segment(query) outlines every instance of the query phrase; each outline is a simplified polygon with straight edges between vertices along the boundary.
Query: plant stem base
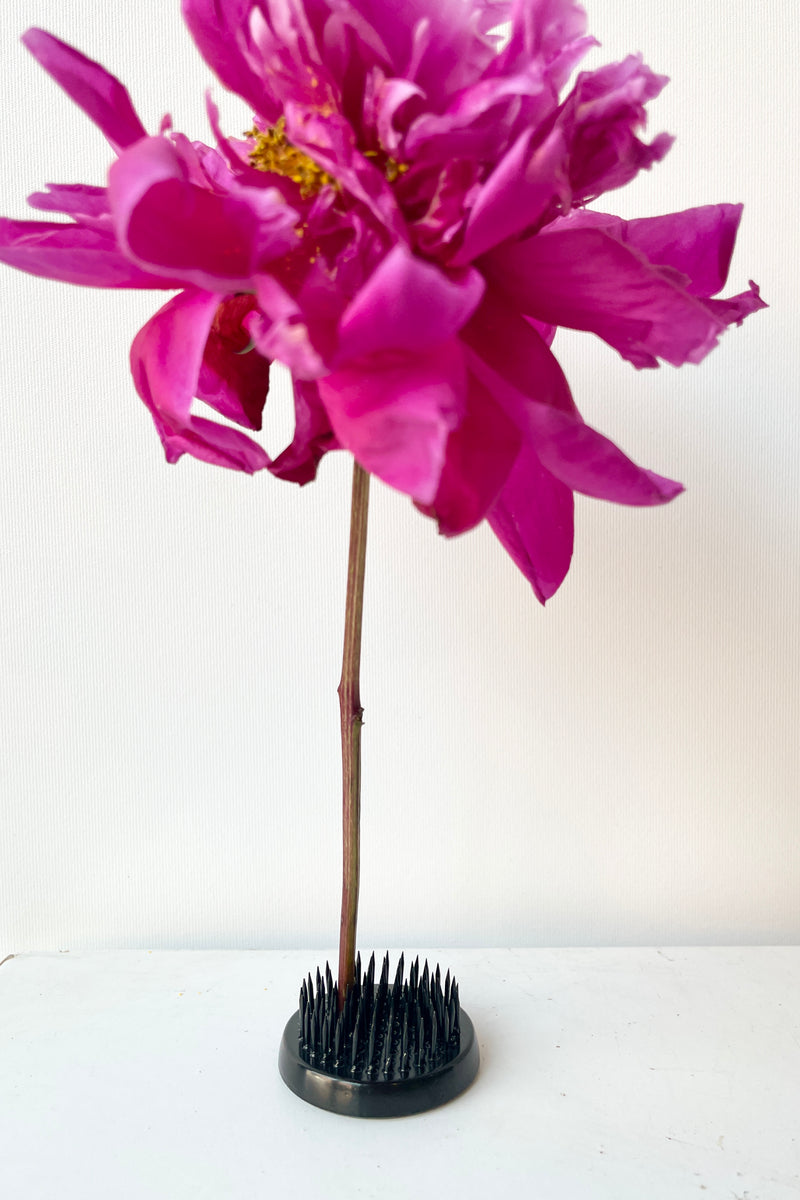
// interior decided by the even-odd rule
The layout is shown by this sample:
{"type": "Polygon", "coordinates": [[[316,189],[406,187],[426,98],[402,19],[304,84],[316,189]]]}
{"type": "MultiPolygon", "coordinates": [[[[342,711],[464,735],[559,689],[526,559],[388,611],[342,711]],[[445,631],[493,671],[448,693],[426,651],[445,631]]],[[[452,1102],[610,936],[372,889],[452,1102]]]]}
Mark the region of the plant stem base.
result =
{"type": "Polygon", "coordinates": [[[404,981],[402,955],[393,984],[389,983],[387,955],[377,984],[373,956],[362,980],[359,959],[354,984],[348,989],[343,1005],[338,1004],[338,988],[327,966],[324,977],[317,971],[316,990],[310,976],[301,988],[299,1009],[286,1024],[279,1056],[279,1072],[290,1090],[308,1103],[346,1116],[382,1118],[408,1115],[437,1107],[456,1097],[472,1083],[479,1068],[479,1049],[472,1022],[460,1006],[457,983],[447,975],[443,986],[438,966],[431,974],[427,962],[421,973],[418,958],[404,981]]]}

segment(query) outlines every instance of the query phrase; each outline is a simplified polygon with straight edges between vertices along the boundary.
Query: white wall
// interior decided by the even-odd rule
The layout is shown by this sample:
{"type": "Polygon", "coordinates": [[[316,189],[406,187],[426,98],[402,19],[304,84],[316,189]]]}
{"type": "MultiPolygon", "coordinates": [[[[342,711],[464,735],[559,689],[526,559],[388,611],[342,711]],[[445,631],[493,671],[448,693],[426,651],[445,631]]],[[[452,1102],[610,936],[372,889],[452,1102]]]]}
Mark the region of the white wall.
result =
{"type": "MultiPolygon", "coordinates": [[[[371,515],[362,695],[366,704],[361,941],[366,945],[788,942],[800,937],[800,788],[798,784],[798,197],[796,51],[800,23],[794,2],[588,0],[592,30],[603,43],[590,66],[638,49],[674,82],[651,108],[651,132],[668,128],[679,140],[665,162],[606,203],[626,217],[724,200],[746,203],[730,289],[757,278],[771,307],[731,333],[702,367],[637,373],[592,336],[559,334],[555,345],[583,413],[645,465],[684,481],[688,492],[665,510],[629,510],[579,498],[575,566],[545,612],[487,529],[445,543],[404,498],[376,484],[371,515]]],[[[338,683],[350,466],[343,456],[329,456],[316,483],[303,491],[262,474],[252,479],[186,459],[169,468],[128,375],[127,346],[160,297],[74,289],[1,269],[0,375],[5,414],[0,452],[0,952],[96,947],[333,945],[338,931],[338,683]]],[[[208,139],[202,92],[212,80],[180,24],[178,0],[143,0],[122,10],[101,0],[4,0],[0,10],[0,213],[25,217],[24,197],[47,181],[104,182],[106,142],[16,42],[28,25],[43,25],[101,60],[124,79],[150,128],[169,109],[178,129],[208,139]]],[[[250,114],[213,84],[228,129],[246,129],[250,114]]],[[[269,440],[274,450],[286,428],[287,393],[278,387],[269,440]]]]}

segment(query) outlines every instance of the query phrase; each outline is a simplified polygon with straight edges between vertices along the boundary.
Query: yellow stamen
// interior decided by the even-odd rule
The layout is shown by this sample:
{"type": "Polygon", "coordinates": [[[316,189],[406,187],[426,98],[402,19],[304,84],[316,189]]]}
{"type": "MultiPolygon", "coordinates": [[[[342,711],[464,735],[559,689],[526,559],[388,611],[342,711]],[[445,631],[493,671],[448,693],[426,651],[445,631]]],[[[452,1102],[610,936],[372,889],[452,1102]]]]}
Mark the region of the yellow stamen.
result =
{"type": "Polygon", "coordinates": [[[400,162],[386,155],[383,150],[367,150],[363,152],[365,158],[377,160],[375,165],[382,169],[387,180],[390,184],[394,183],[397,179],[409,170],[409,164],[400,162]]]}
{"type": "MultiPolygon", "coordinates": [[[[326,186],[339,187],[337,181],[308,155],[296,147],[288,140],[285,130],[285,119],[282,115],[275,125],[265,130],[252,128],[243,135],[254,140],[254,145],[248,156],[251,163],[256,169],[266,172],[271,172],[290,179],[298,185],[303,199],[315,195],[326,186]]],[[[376,160],[376,164],[383,172],[388,182],[392,184],[409,170],[409,164],[398,162],[380,150],[369,150],[364,152],[365,157],[376,160]]]]}
{"type": "Polygon", "coordinates": [[[255,144],[248,156],[251,163],[256,169],[266,172],[271,172],[290,179],[299,185],[302,198],[307,198],[318,193],[325,186],[338,186],[335,180],[306,154],[291,143],[285,134],[285,119],[281,116],[276,125],[263,131],[254,127],[246,133],[245,137],[254,139],[255,144]]]}
{"type": "Polygon", "coordinates": [[[409,170],[409,163],[398,162],[392,158],[388,158],[384,168],[384,172],[389,183],[392,184],[409,170]]]}

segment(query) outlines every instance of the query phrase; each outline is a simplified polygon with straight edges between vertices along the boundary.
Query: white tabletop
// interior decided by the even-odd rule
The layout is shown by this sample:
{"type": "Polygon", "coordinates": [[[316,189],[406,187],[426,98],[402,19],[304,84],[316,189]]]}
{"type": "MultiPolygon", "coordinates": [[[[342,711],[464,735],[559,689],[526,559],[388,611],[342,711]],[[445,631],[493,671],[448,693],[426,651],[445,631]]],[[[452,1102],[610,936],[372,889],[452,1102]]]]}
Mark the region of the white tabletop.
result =
{"type": "Polygon", "coordinates": [[[14,956],[0,965],[0,1195],[6,1200],[303,1200],[349,1197],[406,1200],[420,1192],[460,1200],[507,1196],[556,1200],[799,1200],[800,1179],[800,948],[460,950],[425,953],[454,971],[481,1044],[482,1068],[474,1085],[458,1099],[434,1112],[390,1121],[359,1121],[311,1108],[286,1089],[277,1072],[277,1051],[303,973],[321,961],[318,952],[157,951],[14,956]]]}

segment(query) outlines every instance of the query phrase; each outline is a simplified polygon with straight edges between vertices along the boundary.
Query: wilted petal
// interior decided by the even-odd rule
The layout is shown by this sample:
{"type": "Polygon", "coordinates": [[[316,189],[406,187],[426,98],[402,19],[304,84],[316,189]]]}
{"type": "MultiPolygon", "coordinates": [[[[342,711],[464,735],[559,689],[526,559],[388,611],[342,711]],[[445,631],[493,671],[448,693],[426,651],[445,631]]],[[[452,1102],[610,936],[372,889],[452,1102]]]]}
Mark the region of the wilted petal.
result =
{"type": "Polygon", "coordinates": [[[508,478],[521,444],[521,433],[477,377],[470,375],[467,390],[465,415],[457,428],[450,433],[447,443],[445,461],[435,499],[430,506],[420,506],[425,513],[437,519],[440,533],[450,537],[459,534],[475,526],[486,517],[508,478]]]}
{"type": "Polygon", "coordinates": [[[119,242],[128,255],[145,267],[180,277],[186,283],[219,291],[245,289],[262,264],[295,248],[298,240],[293,230],[299,215],[288,207],[277,192],[255,191],[251,202],[242,198],[242,191],[234,195],[221,195],[190,180],[192,168],[170,142],[161,137],[144,139],[122,155],[109,171],[109,197],[119,242]]]}
{"type": "Polygon", "coordinates": [[[424,112],[412,122],[402,144],[402,156],[423,161],[447,161],[453,158],[468,158],[489,161],[501,155],[509,144],[520,121],[520,109],[522,104],[526,123],[535,124],[552,106],[552,97],[545,88],[541,72],[533,65],[526,73],[482,79],[455,96],[444,113],[424,112]]]}
{"type": "Polygon", "coordinates": [[[550,324],[590,331],[599,335],[637,367],[656,366],[658,357],[675,365],[700,361],[714,346],[725,325],[703,304],[631,246],[624,245],[598,227],[545,232],[521,242],[506,244],[490,252],[482,262],[488,279],[526,314],[550,324]]]}
{"type": "Polygon", "coordinates": [[[100,65],[41,29],[31,28],[22,37],[23,43],[41,65],[72,99],[98,126],[114,148],[119,151],[148,135],[136,113],[127,90],[118,80],[100,65]]]}
{"type": "Polygon", "coordinates": [[[137,391],[151,412],[169,462],[175,462],[184,453],[214,464],[251,473],[268,465],[269,460],[262,448],[238,431],[192,415],[189,410],[198,385],[205,347],[220,300],[220,296],[200,291],[186,291],[170,300],[138,333],[131,348],[131,370],[137,391]]]}
{"type": "Polygon", "coordinates": [[[318,380],[319,393],[340,444],[351,452],[365,469],[424,504],[433,503],[444,464],[448,437],[463,416],[466,387],[466,372],[461,347],[453,341],[427,349],[383,352],[363,359],[318,380]]]}
{"type": "Polygon", "coordinates": [[[426,93],[432,111],[441,111],[444,99],[467,85],[487,67],[494,56],[494,47],[474,19],[473,6],[458,0],[440,0],[433,6],[429,0],[403,0],[403,4],[389,4],[384,0],[353,0],[352,7],[358,10],[378,34],[389,55],[393,75],[411,80],[426,93]]]}
{"type": "Polygon", "coordinates": [[[568,487],[587,495],[633,506],[655,505],[667,502],[683,490],[681,485],[635,465],[616,445],[585,423],[576,409],[559,364],[542,339],[525,321],[513,314],[500,298],[490,294],[462,336],[470,347],[469,364],[517,426],[545,468],[568,487]]]}
{"type": "Polygon", "coordinates": [[[383,175],[358,149],[353,130],[344,117],[335,112],[324,114],[317,108],[290,101],[285,105],[286,131],[291,143],[306,152],[316,164],[336,179],[351,196],[365,204],[379,221],[397,237],[406,237],[405,224],[392,191],[383,175]]]}
{"type": "Polygon", "coordinates": [[[563,86],[577,61],[593,46],[598,44],[594,38],[584,36],[586,27],[586,14],[578,0],[513,0],[510,17],[511,34],[507,45],[493,66],[493,71],[506,73],[532,58],[541,60],[545,63],[551,88],[556,92],[563,86]]]}
{"type": "Polygon", "coordinates": [[[698,297],[712,315],[726,324],[739,323],[749,314],[767,306],[759,297],[758,287],[751,281],[750,290],[730,298],[715,300],[709,299],[725,285],[743,205],[719,204],[705,206],[656,217],[626,221],[613,215],[585,210],[576,211],[549,226],[547,233],[561,229],[598,228],[644,255],[652,266],[665,268],[667,276],[689,294],[698,297]]]}
{"type": "Polygon", "coordinates": [[[319,395],[319,389],[315,382],[294,380],[295,431],[292,443],[274,460],[269,469],[276,476],[302,485],[315,479],[318,464],[325,453],[340,448],[319,395]]]}
{"type": "Polygon", "coordinates": [[[549,349],[545,338],[498,292],[488,289],[480,306],[461,334],[463,341],[495,372],[518,392],[533,397],[537,402],[571,414],[577,412],[568,384],[557,361],[549,349]]]}
{"type": "Polygon", "coordinates": [[[537,130],[525,131],[498,165],[481,190],[467,221],[463,244],[453,261],[457,264],[470,262],[502,242],[536,225],[556,197],[568,205],[570,192],[566,168],[566,146],[562,131],[556,128],[539,147],[531,149],[537,130]]]}
{"type": "Polygon", "coordinates": [[[706,303],[715,316],[727,324],[741,324],[745,317],[761,309],[769,306],[761,299],[758,286],[754,281],[750,280],[748,290],[732,297],[720,299],[709,299],[706,303]]]}
{"type": "Polygon", "coordinates": [[[686,290],[695,296],[710,297],[720,291],[726,282],[737,232],[743,208],[742,204],[719,204],[700,207],[658,217],[621,221],[611,232],[621,240],[637,249],[652,263],[675,269],[687,278],[686,290]]]}
{"type": "Polygon", "coordinates": [[[643,62],[640,55],[632,55],[621,62],[607,65],[595,71],[582,73],[559,113],[558,124],[563,130],[569,146],[569,179],[575,201],[583,202],[593,199],[605,191],[619,187],[630,181],[640,170],[647,169],[666,155],[674,139],[666,134],[659,134],[649,146],[635,135],[646,123],[645,103],[659,94],[668,81],[666,76],[655,75],[643,62]]]}
{"type": "Polygon", "coordinates": [[[255,306],[255,297],[249,294],[230,296],[220,303],[214,315],[204,351],[196,396],[213,407],[224,416],[250,429],[259,430],[262,425],[262,414],[269,386],[270,363],[254,346],[244,322],[255,306]]]}
{"type": "Polygon", "coordinates": [[[28,198],[28,204],[36,210],[62,213],[71,217],[85,227],[94,227],[111,231],[112,223],[106,188],[87,185],[67,185],[50,183],[45,185],[48,191],[42,193],[33,193],[28,198]]]}
{"type": "Polygon", "coordinates": [[[274,122],[280,114],[280,109],[266,86],[263,78],[254,68],[254,60],[249,34],[249,16],[257,6],[254,0],[226,0],[221,5],[220,0],[181,0],[183,17],[201,54],[223,84],[246,100],[252,109],[266,119],[274,122]]]}
{"type": "Polygon", "coordinates": [[[541,461],[551,473],[574,490],[588,496],[630,506],[655,506],[669,502],[684,490],[682,484],[640,467],[631,460],[611,441],[578,418],[550,410],[529,412],[530,425],[541,461]]]}
{"type": "Polygon", "coordinates": [[[339,328],[339,360],[345,363],[348,359],[392,348],[413,347],[421,349],[449,340],[468,320],[479,304],[484,288],[482,277],[474,269],[448,275],[435,265],[416,257],[404,245],[397,245],[383,260],[344,313],[339,328]]]}
{"type": "Polygon", "coordinates": [[[530,582],[537,597],[543,604],[555,593],[568,572],[573,551],[573,523],[574,503],[572,490],[553,476],[543,467],[531,445],[526,443],[520,452],[504,488],[488,516],[490,526],[517,566],[530,582]]]}
{"type": "Polygon", "coordinates": [[[291,370],[297,379],[314,380],[327,371],[327,364],[314,344],[301,307],[297,300],[273,278],[267,275],[259,275],[256,281],[259,307],[261,311],[254,311],[247,318],[246,325],[258,348],[265,357],[279,361],[291,370]]]}
{"type": "Polygon", "coordinates": [[[121,288],[168,289],[182,286],[176,279],[146,272],[120,253],[113,233],[82,225],[15,220],[0,218],[0,260],[15,268],[31,274],[83,286],[121,288]]]}

